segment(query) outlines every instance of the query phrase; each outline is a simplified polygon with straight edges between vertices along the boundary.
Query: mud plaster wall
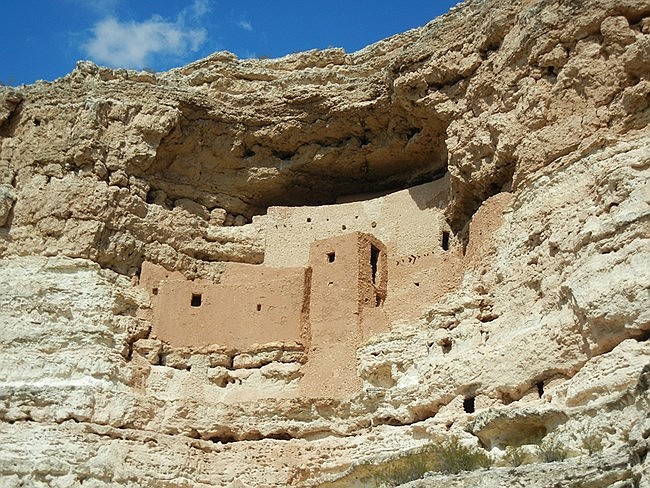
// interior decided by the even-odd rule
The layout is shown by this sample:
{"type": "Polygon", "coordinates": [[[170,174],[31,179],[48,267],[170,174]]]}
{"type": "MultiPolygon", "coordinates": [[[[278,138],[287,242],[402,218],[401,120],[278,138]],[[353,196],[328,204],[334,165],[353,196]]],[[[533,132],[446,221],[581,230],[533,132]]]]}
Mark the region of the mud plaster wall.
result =
{"type": "Polygon", "coordinates": [[[477,267],[484,261],[485,257],[491,254],[497,253],[498,249],[495,248],[493,235],[501,226],[507,217],[508,210],[512,202],[512,194],[508,192],[504,192],[493,196],[486,200],[472,218],[469,227],[469,239],[465,255],[464,267],[477,267]]]}
{"type": "Polygon", "coordinates": [[[356,350],[371,335],[389,329],[383,310],[388,282],[388,266],[386,246],[372,236],[355,231],[339,236],[315,242],[310,247],[310,259],[306,268],[271,268],[259,265],[229,264],[218,284],[203,280],[191,281],[150,263],[143,263],[141,285],[149,289],[154,313],[153,335],[174,347],[218,345],[239,350],[258,344],[295,341],[304,344],[308,359],[299,384],[301,396],[325,396],[344,397],[357,391],[361,385],[357,372],[356,350]]]}
{"type": "Polygon", "coordinates": [[[355,232],[333,238],[317,241],[310,248],[309,264],[312,269],[312,283],[310,309],[311,347],[308,352],[308,361],[304,368],[304,376],[300,383],[301,394],[307,396],[339,396],[356,391],[361,385],[357,372],[356,351],[368,333],[387,329],[388,325],[382,312],[383,300],[376,300],[385,296],[388,277],[387,270],[386,247],[372,236],[355,232]],[[378,250],[374,284],[372,277],[372,247],[378,250]],[[372,323],[366,327],[363,322],[363,311],[369,309],[374,311],[368,315],[372,323]]]}
{"type": "Polygon", "coordinates": [[[309,250],[312,242],[338,236],[348,232],[357,231],[373,235],[387,246],[389,256],[403,257],[430,251],[439,243],[442,232],[447,226],[442,211],[449,199],[449,176],[438,180],[371,200],[316,207],[269,207],[266,219],[266,246],[264,264],[272,267],[305,266],[309,259],[309,250]]]}
{"type": "Polygon", "coordinates": [[[433,246],[431,250],[401,258],[391,257],[388,263],[388,273],[390,281],[384,310],[390,322],[401,320],[418,318],[425,309],[459,286],[465,269],[462,246],[456,245],[445,251],[438,245],[433,246]]]}
{"type": "MultiPolygon", "coordinates": [[[[202,280],[189,281],[175,276],[159,281],[156,294],[151,294],[154,313],[152,335],[176,347],[217,344],[230,348],[241,350],[256,344],[275,342],[300,341],[306,336],[310,270],[305,268],[285,268],[265,269],[261,266],[237,264],[230,264],[220,284],[202,280]]],[[[150,270],[156,267],[148,263],[143,269],[142,285],[148,284],[151,290],[156,287],[150,270]]],[[[157,269],[154,276],[164,275],[163,271],[157,269]]]]}
{"type": "MultiPolygon", "coordinates": [[[[418,318],[421,313],[417,303],[433,303],[457,287],[466,267],[481,261],[482,256],[496,251],[490,247],[491,235],[503,222],[503,210],[510,204],[510,196],[505,192],[488,199],[471,221],[466,256],[450,235],[449,249],[443,249],[442,234],[447,231],[440,212],[429,200],[430,207],[409,213],[411,244],[425,247],[419,252],[402,256],[370,235],[356,232],[339,231],[336,237],[304,244],[311,252],[306,268],[285,268],[229,263],[218,286],[206,280],[186,281],[180,273],[172,273],[149,263],[143,264],[141,283],[150,293],[155,314],[153,332],[173,346],[218,344],[239,349],[258,343],[281,341],[296,341],[308,346],[310,334],[330,336],[327,342],[333,343],[349,334],[348,317],[354,316],[365,326],[354,332],[362,341],[386,329],[391,322],[418,318]],[[381,251],[375,274],[376,283],[372,286],[371,245],[381,251]],[[331,325],[324,330],[310,328],[309,320],[314,324],[327,323],[331,325]],[[192,295],[201,295],[201,306],[192,306],[192,295]],[[336,255],[335,262],[327,261],[331,252],[336,255]],[[381,310],[374,310],[377,300],[382,302],[381,310]],[[423,235],[422,229],[428,229],[432,234],[423,235]],[[317,281],[312,284],[312,267],[317,281]]],[[[421,201],[410,196],[419,192],[431,192],[431,183],[409,190],[395,193],[374,201],[373,205],[397,204],[421,201]]],[[[352,203],[313,208],[304,207],[290,210],[328,210],[325,222],[349,211],[352,203]]],[[[392,224],[383,219],[376,221],[376,229],[387,229],[392,224]]],[[[286,233],[284,227],[279,232],[274,229],[268,231],[270,237],[286,233]]],[[[286,250],[282,255],[291,256],[293,250],[286,250]]],[[[358,343],[356,336],[348,343],[358,343]]],[[[401,227],[393,223],[392,230],[401,227]]],[[[438,180],[436,189],[444,182],[438,180]]]]}

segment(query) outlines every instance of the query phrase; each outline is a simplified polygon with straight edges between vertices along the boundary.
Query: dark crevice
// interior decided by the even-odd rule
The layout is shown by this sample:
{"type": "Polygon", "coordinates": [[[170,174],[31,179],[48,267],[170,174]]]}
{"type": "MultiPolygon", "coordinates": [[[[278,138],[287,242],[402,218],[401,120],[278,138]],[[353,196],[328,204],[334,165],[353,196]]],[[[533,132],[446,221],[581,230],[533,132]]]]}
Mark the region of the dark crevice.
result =
{"type": "Polygon", "coordinates": [[[206,437],[202,440],[207,440],[212,442],[215,443],[227,444],[232,443],[240,441],[239,440],[231,434],[220,434],[222,435],[206,437]]]}
{"type": "Polygon", "coordinates": [[[23,109],[24,100],[21,98],[20,100],[12,101],[8,100],[4,102],[14,106],[7,118],[0,125],[0,137],[12,137],[15,131],[20,119],[23,109]]]}
{"type": "Polygon", "coordinates": [[[292,435],[284,431],[278,431],[265,434],[255,430],[236,435],[229,429],[226,432],[215,435],[205,436],[200,437],[203,439],[215,443],[227,444],[248,441],[258,441],[267,439],[279,441],[288,441],[296,439],[301,437],[292,435]]]}
{"type": "Polygon", "coordinates": [[[492,314],[488,314],[486,315],[482,315],[479,317],[479,321],[483,323],[487,323],[491,322],[495,320],[500,316],[492,314]]]}
{"type": "Polygon", "coordinates": [[[413,127],[415,128],[410,128],[407,132],[407,137],[409,140],[411,139],[422,131],[422,129],[417,127],[413,127]]]}
{"type": "Polygon", "coordinates": [[[630,26],[632,26],[640,22],[644,18],[650,16],[650,8],[647,3],[639,2],[638,5],[632,6],[623,5],[615,7],[614,11],[611,16],[613,16],[618,14],[623,16],[627,19],[630,26]]]}
{"type": "Polygon", "coordinates": [[[283,161],[289,161],[295,156],[295,152],[287,151],[275,151],[271,154],[276,158],[283,161]]]}

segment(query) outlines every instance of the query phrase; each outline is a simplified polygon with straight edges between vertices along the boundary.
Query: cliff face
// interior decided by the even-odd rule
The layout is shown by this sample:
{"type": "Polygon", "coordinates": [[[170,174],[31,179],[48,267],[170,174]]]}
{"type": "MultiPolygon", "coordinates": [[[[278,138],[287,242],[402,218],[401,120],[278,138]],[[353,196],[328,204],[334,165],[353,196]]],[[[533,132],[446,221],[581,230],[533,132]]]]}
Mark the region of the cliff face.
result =
{"type": "Polygon", "coordinates": [[[570,460],[450,476],[430,476],[418,486],[507,485],[515,476],[532,486],[643,486],[650,485],[648,399],[650,271],[649,231],[650,3],[644,0],[500,1],[474,0],[423,27],[386,40],[351,55],[337,50],[296,54],[281,59],[240,61],[223,52],[185,67],[159,74],[111,70],[84,63],[59,81],[0,91],[0,372],[0,478],[6,486],[148,485],[153,486],[372,486],[378,479],[370,467],[453,435],[490,451],[499,464],[507,464],[502,453],[522,444],[528,450],[552,437],[568,449],[570,460]],[[454,241],[470,262],[456,291],[422,304],[430,310],[418,320],[398,323],[357,350],[362,391],[351,399],[283,398],[282,392],[301,372],[299,364],[249,350],[249,366],[239,368],[215,351],[174,351],[166,366],[149,359],[162,353],[149,341],[149,295],[132,285],[145,259],[191,278],[218,279],[227,261],[262,263],[266,239],[259,219],[271,205],[325,205],[351,194],[399,190],[449,174],[450,193],[444,213],[454,241]],[[264,400],[246,397],[251,388],[274,393],[264,400]],[[601,447],[587,448],[596,436],[601,447]]]}

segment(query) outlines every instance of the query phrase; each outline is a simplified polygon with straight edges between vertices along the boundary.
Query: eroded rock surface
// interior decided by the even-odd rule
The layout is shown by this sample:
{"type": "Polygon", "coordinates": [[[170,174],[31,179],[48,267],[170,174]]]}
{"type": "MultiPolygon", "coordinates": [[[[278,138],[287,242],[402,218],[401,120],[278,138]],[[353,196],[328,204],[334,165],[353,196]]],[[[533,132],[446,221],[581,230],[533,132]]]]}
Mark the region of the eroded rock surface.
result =
{"type": "Polygon", "coordinates": [[[472,0],[425,26],[349,54],[336,49],[298,54],[275,60],[244,60],[224,52],[164,74],[103,69],[85,61],[60,81],[0,91],[0,452],[0,484],[8,486],[341,486],[375,486],[372,467],[453,436],[489,451],[497,464],[505,467],[507,450],[521,446],[531,452],[550,435],[567,449],[569,460],[448,476],[430,475],[411,486],[505,486],[515,479],[528,486],[647,486],[650,482],[648,459],[650,254],[649,235],[650,4],[644,0],[514,1],[472,0]],[[226,262],[262,263],[265,249],[264,215],[270,205],[328,205],[347,195],[402,189],[449,174],[451,190],[445,212],[455,242],[464,247],[465,270],[454,291],[416,306],[429,309],[420,319],[393,324],[391,331],[371,338],[357,353],[363,390],[350,399],[288,398],[306,360],[299,346],[279,344],[235,352],[218,348],[173,348],[150,336],[149,295],[133,284],[145,259],[191,278],[219,279],[226,262]],[[252,390],[267,392],[267,399],[248,396],[252,390]],[[489,226],[491,235],[471,238],[489,226]]]}

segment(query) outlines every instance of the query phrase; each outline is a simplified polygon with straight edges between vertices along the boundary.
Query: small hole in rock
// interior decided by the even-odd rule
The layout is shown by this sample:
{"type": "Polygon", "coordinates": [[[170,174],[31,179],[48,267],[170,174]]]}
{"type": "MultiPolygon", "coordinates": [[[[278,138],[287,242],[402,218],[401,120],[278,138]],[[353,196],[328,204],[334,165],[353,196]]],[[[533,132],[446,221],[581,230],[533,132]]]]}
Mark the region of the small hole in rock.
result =
{"type": "Polygon", "coordinates": [[[544,382],[542,381],[536,383],[536,389],[537,387],[538,396],[541,398],[543,396],[544,392],[544,382]]]}
{"type": "Polygon", "coordinates": [[[475,399],[474,397],[464,398],[463,405],[464,411],[467,413],[474,413],[475,409],[475,399]]]}
{"type": "Polygon", "coordinates": [[[444,231],[443,230],[441,243],[442,249],[446,251],[449,250],[450,237],[450,233],[448,231],[444,231]]]}
{"type": "Polygon", "coordinates": [[[333,263],[335,260],[335,252],[329,252],[331,253],[327,253],[327,260],[329,263],[333,263]]]}
{"type": "Polygon", "coordinates": [[[200,307],[202,302],[202,295],[197,293],[193,293],[191,297],[191,306],[194,307],[200,307]]]}

